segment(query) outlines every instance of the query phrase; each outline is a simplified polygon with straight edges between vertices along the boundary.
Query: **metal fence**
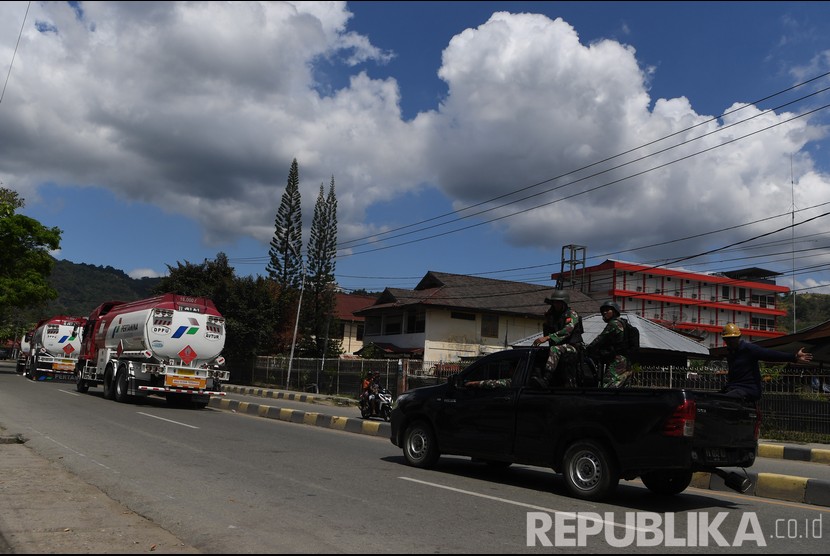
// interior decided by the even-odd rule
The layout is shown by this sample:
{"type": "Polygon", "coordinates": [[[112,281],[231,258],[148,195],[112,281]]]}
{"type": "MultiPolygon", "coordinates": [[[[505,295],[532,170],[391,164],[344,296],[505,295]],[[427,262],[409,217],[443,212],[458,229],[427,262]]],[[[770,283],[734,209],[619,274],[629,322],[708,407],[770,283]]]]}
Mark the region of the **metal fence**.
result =
{"type": "MultiPolygon", "coordinates": [[[[360,393],[362,380],[368,373],[379,371],[382,385],[392,392],[394,397],[413,388],[441,383],[450,375],[464,369],[470,362],[452,363],[383,359],[318,359],[294,358],[289,375],[289,357],[258,357],[249,381],[252,385],[323,394],[357,399],[360,393]]],[[[817,435],[830,436],[830,371],[805,368],[801,370],[788,370],[764,377],[764,394],[760,403],[763,421],[762,434],[768,435],[783,432],[803,434],[808,441],[817,435]]],[[[717,391],[724,386],[726,377],[722,367],[649,367],[637,367],[635,386],[662,388],[681,388],[706,391],[717,391]]]]}

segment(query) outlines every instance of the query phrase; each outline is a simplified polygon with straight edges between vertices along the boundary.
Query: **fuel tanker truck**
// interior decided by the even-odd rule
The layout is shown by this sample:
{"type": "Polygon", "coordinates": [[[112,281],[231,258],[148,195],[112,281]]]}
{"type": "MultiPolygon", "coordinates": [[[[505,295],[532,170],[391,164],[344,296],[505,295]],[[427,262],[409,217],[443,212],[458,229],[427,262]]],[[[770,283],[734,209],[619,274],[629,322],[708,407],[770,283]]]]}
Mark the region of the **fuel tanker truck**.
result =
{"type": "Polygon", "coordinates": [[[163,295],[133,302],[110,301],[99,306],[88,317],[75,373],[77,391],[84,393],[91,387],[102,385],[104,398],[126,403],[137,397],[156,395],[166,397],[168,405],[204,408],[212,396],[221,396],[221,382],[229,380],[230,374],[224,368],[224,359],[221,355],[225,340],[225,321],[210,299],[168,293],[163,295]]]}
{"type": "Polygon", "coordinates": [[[20,340],[20,347],[17,355],[16,368],[16,372],[20,374],[25,373],[26,368],[30,352],[31,340],[33,331],[27,331],[22,336],[20,340]]]}
{"type": "Polygon", "coordinates": [[[25,372],[26,376],[34,380],[71,379],[73,375],[82,340],[82,331],[87,318],[60,315],[41,320],[31,334],[29,345],[29,354],[26,360],[25,372]]]}

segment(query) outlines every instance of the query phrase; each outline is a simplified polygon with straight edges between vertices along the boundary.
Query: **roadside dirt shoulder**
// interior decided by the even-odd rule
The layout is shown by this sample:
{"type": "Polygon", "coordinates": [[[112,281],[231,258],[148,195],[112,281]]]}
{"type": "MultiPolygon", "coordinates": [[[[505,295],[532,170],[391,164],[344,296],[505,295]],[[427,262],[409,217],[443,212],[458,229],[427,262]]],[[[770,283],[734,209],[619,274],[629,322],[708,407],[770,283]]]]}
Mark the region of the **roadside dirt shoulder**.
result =
{"type": "Polygon", "coordinates": [[[0,553],[9,554],[103,554],[152,552],[166,554],[196,554],[201,552],[188,545],[160,526],[144,518],[106,496],[103,492],[40,456],[13,437],[2,437],[0,441],[0,508],[0,553]]]}

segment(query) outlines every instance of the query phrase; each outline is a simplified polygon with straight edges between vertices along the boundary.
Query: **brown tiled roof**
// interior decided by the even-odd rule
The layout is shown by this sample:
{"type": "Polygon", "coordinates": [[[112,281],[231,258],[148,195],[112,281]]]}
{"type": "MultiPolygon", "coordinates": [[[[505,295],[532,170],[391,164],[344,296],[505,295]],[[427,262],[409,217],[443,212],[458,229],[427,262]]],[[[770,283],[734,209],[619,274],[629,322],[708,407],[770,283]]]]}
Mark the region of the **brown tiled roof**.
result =
{"type": "Polygon", "coordinates": [[[336,296],[336,317],[343,321],[356,321],[360,322],[364,321],[364,317],[354,315],[355,311],[368,307],[375,303],[378,297],[371,296],[337,293],[336,296]]]}
{"type": "MultiPolygon", "coordinates": [[[[429,271],[416,286],[414,290],[395,288],[387,288],[372,306],[357,311],[356,315],[363,316],[385,309],[419,305],[471,311],[481,311],[537,317],[542,317],[549,307],[543,300],[553,292],[553,287],[527,283],[429,271]]],[[[569,290],[571,307],[581,314],[598,313],[600,304],[578,290],[569,290]]]]}

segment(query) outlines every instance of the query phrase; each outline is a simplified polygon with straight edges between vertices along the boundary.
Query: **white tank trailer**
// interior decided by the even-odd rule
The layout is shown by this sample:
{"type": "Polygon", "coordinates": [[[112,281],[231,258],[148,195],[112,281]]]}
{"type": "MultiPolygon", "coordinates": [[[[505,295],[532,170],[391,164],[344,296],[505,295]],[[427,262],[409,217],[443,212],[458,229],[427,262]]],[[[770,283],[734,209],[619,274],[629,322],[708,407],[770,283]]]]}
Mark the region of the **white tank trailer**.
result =
{"type": "Polygon", "coordinates": [[[21,336],[20,343],[20,347],[17,355],[16,366],[16,372],[21,374],[25,372],[30,353],[31,339],[33,331],[28,331],[21,336]]]}
{"type": "Polygon", "coordinates": [[[81,351],[75,371],[77,391],[82,392],[102,384],[105,398],[125,403],[138,396],[163,395],[170,405],[203,408],[208,404],[210,397],[223,395],[220,383],[229,380],[229,372],[223,369],[224,359],[221,355],[225,341],[225,321],[210,299],[172,294],[166,294],[133,302],[110,301],[96,308],[87,319],[81,351]]]}
{"type": "Polygon", "coordinates": [[[83,329],[87,318],[59,315],[40,321],[31,335],[29,347],[29,353],[25,369],[26,376],[34,380],[71,379],[73,375],[81,346],[83,329]]]}

